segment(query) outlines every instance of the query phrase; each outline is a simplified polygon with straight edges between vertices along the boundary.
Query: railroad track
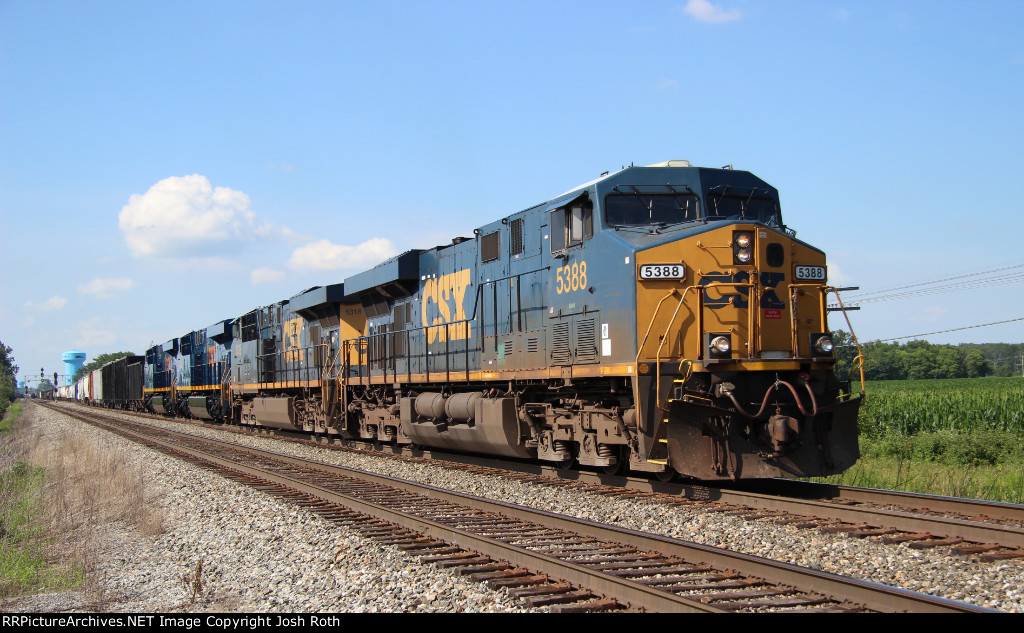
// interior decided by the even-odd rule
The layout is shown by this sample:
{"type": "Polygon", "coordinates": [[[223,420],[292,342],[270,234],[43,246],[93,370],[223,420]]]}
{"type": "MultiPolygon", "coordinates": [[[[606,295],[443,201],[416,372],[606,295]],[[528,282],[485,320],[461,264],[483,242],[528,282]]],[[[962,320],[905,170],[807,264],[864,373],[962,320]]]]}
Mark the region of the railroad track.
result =
{"type": "Polygon", "coordinates": [[[621,609],[678,612],[719,612],[779,610],[979,612],[983,608],[729,551],[512,505],[396,479],[313,462],[230,443],[117,420],[94,413],[60,409],[64,413],[221,472],[230,477],[301,504],[335,522],[357,529],[367,536],[419,556],[422,561],[448,567],[494,587],[506,587],[532,606],[560,605],[559,611],[621,609]]]}
{"type": "MultiPolygon", "coordinates": [[[[536,464],[386,445],[372,445],[334,437],[310,440],[308,436],[268,430],[256,431],[234,427],[221,427],[235,432],[273,435],[304,443],[337,448],[373,453],[406,460],[443,462],[445,466],[464,469],[474,473],[516,478],[528,484],[578,488],[587,492],[617,497],[638,496],[654,502],[700,506],[706,510],[754,520],[767,519],[805,529],[814,529],[827,533],[844,533],[855,538],[877,537],[883,543],[907,543],[911,549],[929,549],[948,546],[953,554],[978,555],[982,563],[1024,558],[1024,505],[892,491],[846,487],[789,480],[777,480],[741,482],[730,487],[659,481],[645,478],[614,476],[580,470],[567,470],[536,464]]],[[[145,416],[167,421],[163,416],[145,416]]]]}

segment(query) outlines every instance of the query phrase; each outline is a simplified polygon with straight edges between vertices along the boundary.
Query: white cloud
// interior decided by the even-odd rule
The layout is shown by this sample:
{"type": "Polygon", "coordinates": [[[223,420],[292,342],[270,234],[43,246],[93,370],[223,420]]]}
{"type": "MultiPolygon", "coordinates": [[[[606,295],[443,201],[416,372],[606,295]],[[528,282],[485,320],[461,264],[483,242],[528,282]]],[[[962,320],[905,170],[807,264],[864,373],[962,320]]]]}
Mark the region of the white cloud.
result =
{"type": "Polygon", "coordinates": [[[284,280],[286,276],[284,272],[268,268],[257,268],[251,272],[250,276],[251,282],[254,285],[265,283],[272,283],[284,280]]]}
{"type": "Polygon", "coordinates": [[[683,11],[701,22],[716,23],[721,23],[735,20],[742,17],[742,12],[738,10],[731,10],[727,11],[713,4],[707,0],[689,0],[683,11]]]}
{"type": "Polygon", "coordinates": [[[68,299],[58,296],[54,296],[41,303],[36,303],[28,300],[25,304],[26,309],[38,312],[43,312],[61,309],[66,305],[68,299]]]}
{"type": "Polygon", "coordinates": [[[674,87],[678,85],[678,81],[674,79],[665,78],[658,81],[657,87],[659,90],[663,90],[674,87]]]}
{"type": "Polygon", "coordinates": [[[114,332],[107,330],[82,329],[77,332],[76,345],[83,347],[96,347],[113,345],[117,340],[117,336],[114,332]]]}
{"type": "Polygon", "coordinates": [[[291,231],[258,220],[251,207],[251,201],[245,193],[225,187],[213,187],[205,176],[195,174],[188,176],[167,178],[155,184],[144,194],[133,194],[119,214],[119,226],[126,242],[135,257],[178,255],[208,254],[224,247],[229,240],[251,241],[279,235],[292,236],[291,231]]]}
{"type": "Polygon", "coordinates": [[[77,286],[78,292],[95,296],[102,299],[114,297],[114,291],[125,291],[133,289],[138,284],[130,278],[119,278],[109,279],[95,278],[87,284],[77,286]]]}
{"type": "Polygon", "coordinates": [[[396,249],[389,240],[382,238],[374,238],[355,246],[336,245],[325,239],[296,248],[287,264],[290,269],[302,271],[313,271],[334,270],[350,268],[363,268],[375,265],[397,254],[396,249]]]}
{"type": "Polygon", "coordinates": [[[827,265],[827,277],[831,285],[838,286],[848,286],[851,282],[851,278],[841,270],[839,266],[833,262],[829,262],[827,265]]]}
{"type": "Polygon", "coordinates": [[[90,347],[104,347],[111,346],[119,340],[116,331],[108,328],[116,327],[117,323],[112,323],[111,319],[97,316],[77,323],[71,328],[74,344],[78,350],[90,347]]]}

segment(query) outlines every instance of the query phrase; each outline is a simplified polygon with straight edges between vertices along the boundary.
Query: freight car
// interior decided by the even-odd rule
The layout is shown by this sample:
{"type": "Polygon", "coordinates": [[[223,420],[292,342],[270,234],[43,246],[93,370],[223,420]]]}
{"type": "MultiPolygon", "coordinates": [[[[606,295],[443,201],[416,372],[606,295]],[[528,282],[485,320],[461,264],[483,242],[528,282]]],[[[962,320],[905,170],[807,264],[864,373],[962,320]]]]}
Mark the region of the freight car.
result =
{"type": "Polygon", "coordinates": [[[844,471],[858,459],[857,418],[864,392],[834,374],[835,357],[827,320],[828,273],[823,252],[801,241],[783,222],[777,190],[747,171],[693,167],[684,160],[628,168],[572,189],[554,199],[478,227],[473,236],[430,249],[411,250],[336,284],[316,288],[146,350],[144,399],[151,410],[212,420],[539,460],[568,467],[578,464],[611,472],[630,470],[705,479],[820,476],[844,471]]]}
{"type": "Polygon", "coordinates": [[[98,396],[98,404],[110,408],[117,408],[139,410],[143,409],[143,357],[130,355],[104,364],[98,371],[102,375],[101,386],[101,391],[98,396]]]}

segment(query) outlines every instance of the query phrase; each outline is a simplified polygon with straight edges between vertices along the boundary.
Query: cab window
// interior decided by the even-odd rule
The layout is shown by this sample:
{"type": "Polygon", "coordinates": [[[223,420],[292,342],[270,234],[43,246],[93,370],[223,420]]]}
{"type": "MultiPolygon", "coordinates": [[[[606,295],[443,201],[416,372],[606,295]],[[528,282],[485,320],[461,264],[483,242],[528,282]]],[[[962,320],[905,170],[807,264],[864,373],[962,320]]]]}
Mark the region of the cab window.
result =
{"type": "Polygon", "coordinates": [[[587,201],[574,201],[566,206],[552,211],[550,215],[551,241],[551,252],[555,253],[580,244],[584,241],[593,237],[593,206],[587,201]]]}

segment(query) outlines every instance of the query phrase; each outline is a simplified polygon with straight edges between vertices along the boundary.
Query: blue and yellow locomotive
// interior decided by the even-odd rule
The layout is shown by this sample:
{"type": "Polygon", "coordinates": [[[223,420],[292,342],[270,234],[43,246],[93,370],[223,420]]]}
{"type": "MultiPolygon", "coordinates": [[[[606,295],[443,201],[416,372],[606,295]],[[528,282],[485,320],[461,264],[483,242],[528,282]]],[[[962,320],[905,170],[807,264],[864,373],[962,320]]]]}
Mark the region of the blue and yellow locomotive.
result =
{"type": "Polygon", "coordinates": [[[835,361],[827,319],[827,271],[824,253],[802,242],[783,224],[777,190],[746,171],[692,167],[687,161],[670,161],[605,175],[546,202],[480,227],[471,236],[428,250],[411,250],[339,283],[314,289],[147,351],[146,388],[155,409],[249,425],[291,429],[600,468],[612,473],[628,470],[705,479],[819,476],[843,471],[858,459],[857,416],[863,395],[833,373],[835,361]]]}

